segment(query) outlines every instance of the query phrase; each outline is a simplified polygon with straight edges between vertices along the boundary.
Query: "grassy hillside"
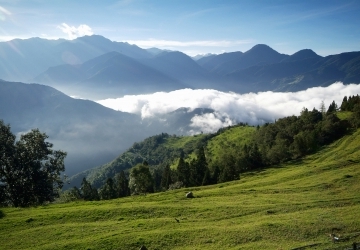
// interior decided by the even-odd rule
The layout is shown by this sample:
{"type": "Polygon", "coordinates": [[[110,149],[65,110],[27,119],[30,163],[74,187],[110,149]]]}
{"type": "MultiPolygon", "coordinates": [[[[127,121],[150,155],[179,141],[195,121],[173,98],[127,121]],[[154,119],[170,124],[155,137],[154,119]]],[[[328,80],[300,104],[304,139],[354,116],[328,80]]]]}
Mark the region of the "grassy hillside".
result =
{"type": "Polygon", "coordinates": [[[225,150],[231,147],[239,147],[250,140],[250,135],[255,131],[255,127],[245,126],[232,126],[234,127],[224,128],[216,133],[212,134],[200,134],[192,136],[178,136],[163,134],[152,136],[139,143],[135,143],[132,147],[112,161],[99,167],[87,170],[75,175],[70,178],[70,183],[67,187],[79,186],[84,176],[93,185],[98,188],[102,186],[108,177],[113,177],[122,170],[126,170],[145,160],[152,166],[156,166],[170,164],[172,168],[176,167],[181,151],[185,153],[185,158],[189,160],[195,157],[195,151],[202,145],[206,145],[206,152],[210,164],[218,158],[220,150],[225,150]]]}
{"type": "Polygon", "coordinates": [[[63,204],[53,204],[32,208],[0,208],[0,249],[138,249],[144,244],[149,250],[180,249],[349,249],[353,242],[360,242],[360,129],[352,135],[348,135],[314,154],[303,159],[272,168],[243,174],[241,180],[212,186],[182,189],[143,196],[135,196],[108,201],[86,202],[78,202],[63,204]],[[329,235],[332,231],[340,235],[340,241],[336,243],[331,242],[329,235]],[[185,192],[194,191],[195,199],[185,199],[185,192]]]}
{"type": "Polygon", "coordinates": [[[137,164],[141,163],[145,160],[152,166],[157,166],[163,164],[171,163],[175,158],[180,156],[180,152],[182,151],[188,154],[192,152],[200,145],[204,144],[212,135],[203,134],[192,136],[179,136],[164,133],[157,135],[146,138],[143,142],[136,143],[125,152],[121,154],[112,161],[99,167],[87,170],[73,176],[69,180],[70,184],[67,188],[75,186],[80,187],[81,180],[85,177],[93,185],[99,189],[106,181],[108,177],[114,178],[113,177],[122,170],[126,170],[131,168],[137,164]]]}

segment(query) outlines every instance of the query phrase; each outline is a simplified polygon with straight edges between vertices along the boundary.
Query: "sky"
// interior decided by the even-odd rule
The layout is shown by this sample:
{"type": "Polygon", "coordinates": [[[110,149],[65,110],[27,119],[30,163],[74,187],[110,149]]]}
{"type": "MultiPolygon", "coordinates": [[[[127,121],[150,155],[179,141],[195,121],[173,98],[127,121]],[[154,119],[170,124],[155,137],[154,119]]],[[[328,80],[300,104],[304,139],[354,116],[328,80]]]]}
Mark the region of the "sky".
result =
{"type": "Polygon", "coordinates": [[[156,47],[161,49],[178,50],[192,56],[199,54],[213,53],[217,54],[226,52],[239,51],[245,52],[257,44],[266,44],[281,53],[292,54],[302,49],[312,49],[318,54],[324,56],[349,51],[359,51],[360,45],[360,0],[198,0],[103,0],[99,1],[75,0],[0,0],[0,41],[7,41],[17,38],[24,39],[32,37],[40,37],[50,39],[56,39],[60,38],[71,39],[81,36],[94,34],[101,35],[113,41],[126,42],[137,45],[142,48],[156,47]]]}
{"type": "Polygon", "coordinates": [[[194,134],[202,132],[209,133],[215,132],[220,128],[234,125],[240,122],[247,123],[251,125],[261,125],[267,122],[273,122],[280,118],[293,115],[299,116],[303,108],[320,110],[321,104],[324,103],[326,110],[333,101],[340,107],[344,96],[353,96],[360,92],[360,84],[351,84],[345,85],[339,81],[327,87],[316,87],[297,92],[273,92],[269,91],[265,92],[240,94],[231,92],[228,93],[210,89],[185,89],[168,92],[161,92],[145,95],[131,95],[113,99],[100,100],[98,103],[115,110],[132,113],[140,115],[144,118],[165,114],[185,106],[191,110],[198,108],[210,108],[216,111],[212,114],[205,114],[193,117],[191,121],[191,126],[193,129],[189,132],[194,134]]]}

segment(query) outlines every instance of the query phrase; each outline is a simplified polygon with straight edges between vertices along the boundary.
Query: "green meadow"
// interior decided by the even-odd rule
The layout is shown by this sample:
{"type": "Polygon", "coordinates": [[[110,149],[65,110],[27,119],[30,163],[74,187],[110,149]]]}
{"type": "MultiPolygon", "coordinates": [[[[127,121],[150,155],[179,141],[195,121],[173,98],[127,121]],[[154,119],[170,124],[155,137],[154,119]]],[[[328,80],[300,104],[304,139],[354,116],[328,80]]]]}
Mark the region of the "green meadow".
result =
{"type": "Polygon", "coordinates": [[[353,241],[360,243],[360,130],[323,148],[319,152],[299,160],[270,168],[242,174],[240,180],[211,186],[182,189],[140,196],[134,196],[112,200],[88,202],[82,201],[59,204],[50,204],[33,208],[0,208],[0,249],[138,249],[144,244],[149,250],[184,249],[340,249],[351,249],[353,241]],[[333,232],[340,238],[335,244],[328,235],[333,232]],[[196,198],[188,199],[184,195],[191,190],[196,198]]]}

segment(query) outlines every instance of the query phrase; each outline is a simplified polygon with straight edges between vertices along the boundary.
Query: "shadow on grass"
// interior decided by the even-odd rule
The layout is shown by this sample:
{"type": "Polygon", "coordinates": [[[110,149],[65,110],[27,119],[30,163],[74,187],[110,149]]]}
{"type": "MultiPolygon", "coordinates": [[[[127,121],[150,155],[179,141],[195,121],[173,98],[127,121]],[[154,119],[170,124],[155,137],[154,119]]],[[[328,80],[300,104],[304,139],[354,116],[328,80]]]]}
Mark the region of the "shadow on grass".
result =
{"type": "Polygon", "coordinates": [[[0,211],[0,219],[4,217],[5,217],[5,213],[1,210],[0,211]]]}

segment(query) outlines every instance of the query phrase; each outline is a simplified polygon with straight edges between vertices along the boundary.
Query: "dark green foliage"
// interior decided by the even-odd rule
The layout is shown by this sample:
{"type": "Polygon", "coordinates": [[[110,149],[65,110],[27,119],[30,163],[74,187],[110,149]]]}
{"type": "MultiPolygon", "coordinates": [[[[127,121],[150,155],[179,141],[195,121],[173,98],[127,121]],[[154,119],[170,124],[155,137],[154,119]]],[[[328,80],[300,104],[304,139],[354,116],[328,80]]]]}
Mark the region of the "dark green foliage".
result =
{"type": "Polygon", "coordinates": [[[73,195],[74,199],[81,199],[81,192],[76,186],[72,188],[69,190],[69,192],[71,195],[72,197],[73,195]]]}
{"type": "MultiPolygon", "coordinates": [[[[159,167],[161,168],[172,162],[174,158],[178,158],[182,153],[184,157],[196,150],[199,144],[202,144],[215,135],[199,135],[195,137],[191,137],[191,140],[186,139],[186,137],[179,136],[163,133],[148,138],[141,142],[134,143],[132,147],[111,162],[102,166],[101,167],[86,171],[85,175],[88,181],[95,187],[99,188],[104,185],[107,178],[110,177],[112,178],[122,170],[127,170],[140,163],[146,160],[151,167],[152,168],[159,167]]],[[[74,177],[69,181],[75,182],[74,177]]],[[[80,182],[84,175],[83,173],[80,180],[77,181],[80,182]]]]}
{"type": "Polygon", "coordinates": [[[204,148],[200,146],[197,151],[196,159],[195,159],[190,162],[190,185],[193,186],[198,186],[202,185],[205,174],[208,169],[208,167],[205,155],[204,148]]]}
{"type": "Polygon", "coordinates": [[[117,197],[125,197],[130,195],[129,182],[125,175],[125,173],[122,169],[120,172],[121,173],[116,174],[115,178],[116,186],[117,197]]]}
{"type": "Polygon", "coordinates": [[[116,187],[114,182],[112,178],[108,178],[105,185],[101,188],[99,194],[101,198],[101,199],[106,200],[114,199],[118,197],[117,194],[116,187]]]}
{"type": "Polygon", "coordinates": [[[98,200],[100,199],[99,196],[97,189],[91,186],[91,184],[85,179],[87,178],[83,178],[81,185],[82,196],[84,200],[92,201],[93,200],[98,200]]]}
{"type": "Polygon", "coordinates": [[[220,174],[221,172],[220,173],[220,169],[217,164],[214,168],[214,170],[212,174],[211,181],[212,184],[217,184],[219,179],[220,174]]]}
{"type": "Polygon", "coordinates": [[[212,180],[210,172],[211,171],[207,168],[204,175],[202,182],[202,186],[204,186],[212,184],[212,180]]]}
{"type": "Polygon", "coordinates": [[[346,95],[343,99],[343,101],[340,107],[341,109],[341,111],[354,111],[354,109],[357,104],[360,105],[360,96],[358,95],[354,96],[352,96],[346,97],[346,95]]]}
{"type": "Polygon", "coordinates": [[[131,193],[132,194],[140,194],[153,193],[154,191],[154,181],[149,168],[147,165],[141,164],[137,164],[137,165],[133,167],[130,171],[130,175],[129,186],[131,193]]]}
{"type": "Polygon", "coordinates": [[[184,161],[183,157],[180,157],[176,170],[178,179],[178,181],[180,181],[182,182],[184,186],[188,187],[190,184],[190,167],[188,163],[184,161]]]}
{"type": "Polygon", "coordinates": [[[240,167],[241,159],[242,159],[239,153],[234,150],[230,151],[223,152],[221,156],[221,168],[218,180],[219,183],[236,180],[240,179],[239,178],[240,171],[241,165],[240,167]]]}
{"type": "Polygon", "coordinates": [[[167,190],[169,187],[169,185],[173,183],[171,176],[172,174],[171,175],[171,170],[169,165],[166,165],[164,169],[163,170],[161,181],[161,186],[163,190],[167,190]]]}
{"type": "Polygon", "coordinates": [[[0,119],[0,181],[3,187],[3,195],[8,203],[15,206],[28,206],[42,204],[49,201],[53,201],[59,195],[58,191],[63,186],[63,181],[60,177],[60,173],[65,170],[64,161],[66,153],[62,151],[52,149],[53,145],[45,141],[48,137],[45,133],[41,133],[37,128],[21,136],[19,141],[15,142],[15,136],[11,133],[9,125],[5,125],[0,119]]]}
{"type": "Polygon", "coordinates": [[[326,113],[327,115],[330,114],[334,113],[336,112],[338,108],[336,103],[335,102],[334,100],[330,105],[326,113]]]}
{"type": "Polygon", "coordinates": [[[154,181],[154,192],[158,192],[163,190],[162,185],[161,187],[162,180],[163,170],[161,166],[158,166],[151,168],[150,171],[154,181]]]}
{"type": "Polygon", "coordinates": [[[360,127],[360,103],[356,104],[355,103],[353,110],[353,114],[351,116],[350,121],[353,127],[357,128],[356,129],[360,127]]]}

